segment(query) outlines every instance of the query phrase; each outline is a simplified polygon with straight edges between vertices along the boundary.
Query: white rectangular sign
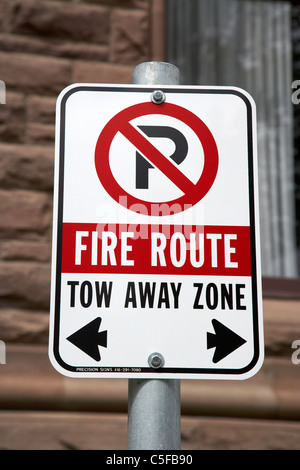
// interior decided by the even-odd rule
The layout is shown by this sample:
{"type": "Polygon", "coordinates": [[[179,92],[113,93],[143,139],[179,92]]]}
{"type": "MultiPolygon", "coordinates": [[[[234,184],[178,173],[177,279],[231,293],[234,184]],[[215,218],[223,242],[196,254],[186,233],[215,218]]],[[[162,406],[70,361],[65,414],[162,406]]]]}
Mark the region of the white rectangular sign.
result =
{"type": "Polygon", "coordinates": [[[263,362],[263,338],[257,183],[256,126],[255,105],[251,97],[241,89],[224,87],[189,87],[163,86],[157,102],[153,86],[76,84],[67,88],[60,94],[57,103],[52,280],[49,355],[53,366],[64,375],[75,377],[243,379],[255,374],[263,362]]]}

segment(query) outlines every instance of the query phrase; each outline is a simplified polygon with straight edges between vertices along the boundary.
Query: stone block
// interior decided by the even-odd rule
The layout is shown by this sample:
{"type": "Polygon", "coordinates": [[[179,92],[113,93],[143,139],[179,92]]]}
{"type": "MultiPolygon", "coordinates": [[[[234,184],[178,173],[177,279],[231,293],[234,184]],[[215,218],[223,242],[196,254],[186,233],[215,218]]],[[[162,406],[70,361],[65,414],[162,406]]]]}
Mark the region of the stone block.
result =
{"type": "Polygon", "coordinates": [[[78,61],[74,63],[74,73],[73,78],[74,82],[85,83],[83,82],[98,83],[128,83],[128,84],[132,83],[132,75],[133,67],[122,65],[103,63],[98,63],[78,61]]]}
{"type": "Polygon", "coordinates": [[[27,100],[27,117],[29,121],[37,122],[41,124],[50,124],[55,125],[55,115],[56,99],[52,98],[35,95],[30,95],[27,100]]]}
{"type": "Polygon", "coordinates": [[[137,64],[145,61],[149,59],[149,31],[148,16],[146,11],[132,10],[134,11],[117,9],[113,14],[112,29],[112,62],[123,64],[137,64]]]}
{"type": "MultiPolygon", "coordinates": [[[[127,452],[128,447],[127,443],[128,433],[127,422],[128,418],[127,413],[102,413],[43,411],[2,410],[0,416],[0,428],[2,449],[11,450],[100,450],[109,451],[108,457],[118,457],[125,454],[117,451],[125,451],[126,456],[132,454],[127,452]]],[[[298,422],[283,422],[275,420],[250,420],[218,418],[212,419],[198,416],[190,417],[182,416],[181,425],[181,444],[182,456],[191,454],[193,459],[191,467],[199,465],[204,455],[196,452],[205,450],[210,451],[223,450],[284,450],[288,451],[299,450],[300,426],[298,422]]],[[[213,456],[213,462],[217,465],[225,454],[219,454],[208,453],[209,457],[213,456]]],[[[100,454],[100,464],[107,465],[107,456],[100,454]]],[[[159,455],[155,451],[150,453],[154,462],[158,462],[159,455]]],[[[150,458],[147,453],[142,455],[141,459],[146,458],[150,463],[150,458]]],[[[243,454],[236,455],[232,453],[229,458],[235,455],[234,461],[243,454]]],[[[174,457],[178,456],[178,463],[180,451],[176,451],[174,457]]],[[[272,454],[273,460],[280,454],[272,454]]]]}
{"type": "Polygon", "coordinates": [[[6,308],[21,308],[49,310],[50,288],[50,266],[43,263],[34,263],[0,262],[0,294],[2,305],[5,304],[6,308]]]}
{"type": "Polygon", "coordinates": [[[21,190],[8,191],[4,190],[0,190],[0,233],[3,238],[29,236],[39,236],[49,232],[52,220],[52,196],[46,193],[21,190]]]}
{"type": "Polygon", "coordinates": [[[44,144],[49,144],[53,143],[54,145],[55,133],[55,129],[54,125],[50,125],[41,123],[28,123],[27,128],[27,142],[29,143],[44,144]]]}
{"type": "MultiPolygon", "coordinates": [[[[49,146],[0,144],[0,184],[2,189],[25,189],[43,191],[51,191],[53,187],[54,146],[49,146]]],[[[33,195],[25,193],[25,207],[26,205],[27,195],[31,201],[33,195]]],[[[19,196],[22,197],[23,193],[19,196]]]]}
{"type": "Polygon", "coordinates": [[[50,38],[92,42],[101,43],[107,43],[109,39],[109,9],[105,7],[83,4],[74,3],[67,5],[62,2],[55,2],[35,0],[4,0],[5,20],[5,30],[11,33],[35,36],[41,36],[50,38]]]}
{"type": "MultiPolygon", "coordinates": [[[[101,4],[115,7],[119,7],[131,9],[135,8],[144,9],[148,9],[150,8],[151,0],[101,0],[101,4]]],[[[99,0],[85,0],[89,3],[95,4],[99,3],[99,0]]]]}
{"type": "Polygon", "coordinates": [[[25,137],[26,121],[25,123],[26,114],[25,99],[23,94],[17,93],[6,93],[6,104],[0,104],[0,140],[8,142],[20,142],[20,143],[25,141],[25,137]]]}
{"type": "Polygon", "coordinates": [[[43,37],[18,35],[3,33],[0,36],[0,50],[3,52],[7,52],[31,54],[59,57],[70,59],[104,61],[108,61],[109,57],[109,47],[108,45],[86,42],[74,42],[63,40],[49,41],[49,39],[43,37]]]}
{"type": "Polygon", "coordinates": [[[38,241],[16,240],[5,240],[1,242],[0,253],[0,258],[5,261],[27,261],[46,262],[50,262],[51,254],[51,246],[50,241],[36,240],[38,241]]]}
{"type": "MultiPolygon", "coordinates": [[[[11,309],[2,309],[1,313],[0,322],[1,340],[7,342],[42,344],[47,344],[49,333],[49,317],[48,312],[33,312],[25,310],[11,309]]],[[[9,361],[9,355],[7,354],[7,358],[9,361]]]]}
{"type": "MultiPolygon", "coordinates": [[[[16,411],[0,412],[0,423],[1,449],[12,450],[102,450],[123,449],[127,449],[127,417],[125,413],[123,415],[115,414],[108,415],[104,414],[65,413],[51,412],[25,412],[16,411]]],[[[105,461],[101,457],[100,467],[106,466],[105,461]]]]}
{"type": "Polygon", "coordinates": [[[286,356],[290,357],[293,351],[291,347],[294,340],[300,340],[300,325],[299,320],[300,302],[295,300],[264,299],[263,304],[263,314],[265,326],[264,329],[264,334],[265,350],[266,354],[277,356],[286,356]]]}
{"type": "Polygon", "coordinates": [[[64,88],[72,82],[71,72],[72,70],[71,64],[67,60],[39,56],[30,54],[18,54],[0,53],[0,62],[1,78],[6,84],[7,90],[22,90],[22,92],[28,92],[36,94],[53,94],[57,95],[64,88]]]}
{"type": "Polygon", "coordinates": [[[62,42],[54,45],[50,50],[50,54],[54,56],[82,60],[100,61],[100,62],[109,60],[109,45],[101,45],[94,43],[72,42],[62,42]]]}
{"type": "Polygon", "coordinates": [[[287,422],[262,420],[220,419],[221,418],[212,419],[200,417],[184,417],[182,424],[182,450],[293,450],[299,449],[300,425],[296,422],[287,422]]]}
{"type": "Polygon", "coordinates": [[[20,305],[24,308],[37,308],[47,310],[49,309],[50,275],[50,268],[48,265],[35,263],[15,263],[1,262],[0,265],[0,295],[7,305],[12,307],[20,305]]]}

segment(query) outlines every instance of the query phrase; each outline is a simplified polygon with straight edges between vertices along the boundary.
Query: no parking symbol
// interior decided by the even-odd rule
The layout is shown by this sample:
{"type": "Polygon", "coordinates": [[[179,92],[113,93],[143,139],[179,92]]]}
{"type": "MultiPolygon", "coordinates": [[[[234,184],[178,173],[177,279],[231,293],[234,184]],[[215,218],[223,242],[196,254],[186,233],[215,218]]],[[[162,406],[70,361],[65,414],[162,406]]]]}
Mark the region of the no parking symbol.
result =
{"type": "MultiPolygon", "coordinates": [[[[165,103],[158,106],[150,102],[146,102],[129,107],[121,111],[108,122],[102,131],[98,139],[95,152],[95,165],[100,182],[113,199],[121,204],[125,195],[127,199],[127,208],[135,207],[135,204],[144,204],[151,215],[151,206],[153,202],[132,196],[121,187],[116,180],[111,170],[109,155],[112,141],[118,132],[122,133],[138,151],[136,163],[136,188],[148,188],[148,169],[154,167],[162,172],[184,194],[178,198],[166,202],[175,209],[175,213],[182,211],[187,207],[191,207],[202,199],[210,189],[215,179],[218,168],[218,149],[213,136],[209,129],[199,117],[181,106],[169,103],[165,103]],[[160,115],[158,114],[175,118],[184,122],[193,130],[202,146],[204,151],[204,164],[202,172],[195,185],[180,169],[179,165],[186,157],[188,150],[188,144],[182,133],[170,126],[139,126],[139,130],[130,123],[133,119],[146,115],[160,115]],[[173,163],[164,155],[145,137],[166,137],[172,139],[177,149],[171,157],[173,163]]],[[[120,159],[122,155],[120,150],[120,159]]]]}

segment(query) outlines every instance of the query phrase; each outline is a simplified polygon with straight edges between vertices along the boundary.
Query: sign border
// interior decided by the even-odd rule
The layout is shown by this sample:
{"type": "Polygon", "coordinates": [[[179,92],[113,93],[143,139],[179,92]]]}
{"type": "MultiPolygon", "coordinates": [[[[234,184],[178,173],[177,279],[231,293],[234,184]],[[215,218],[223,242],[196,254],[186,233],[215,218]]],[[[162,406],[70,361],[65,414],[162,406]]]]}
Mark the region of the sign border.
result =
{"type": "MultiPolygon", "coordinates": [[[[149,86],[101,84],[88,84],[83,83],[72,85],[63,90],[57,100],[56,154],[56,164],[53,213],[53,240],[51,297],[50,318],[49,355],[52,365],[62,374],[70,377],[85,378],[170,378],[199,379],[247,379],[256,373],[262,365],[264,357],[263,346],[263,331],[262,318],[260,318],[261,302],[261,279],[258,279],[257,253],[259,246],[259,240],[257,234],[259,224],[258,217],[258,206],[255,200],[255,175],[253,138],[255,137],[253,126],[255,115],[255,104],[250,95],[242,89],[236,87],[192,86],[159,86],[164,93],[231,94],[235,95],[244,101],[247,111],[247,139],[248,161],[249,204],[251,262],[252,304],[254,351],[253,357],[248,365],[240,369],[224,368],[168,368],[154,369],[150,367],[138,367],[138,372],[92,371],[88,369],[98,369],[102,367],[82,366],[70,366],[61,358],[59,348],[61,284],[62,244],[63,210],[64,176],[66,104],[70,96],[78,91],[119,92],[152,92],[158,87],[153,85],[149,86]],[[76,371],[79,367],[80,371],[76,371]]],[[[113,368],[119,368],[116,364],[113,368]]]]}

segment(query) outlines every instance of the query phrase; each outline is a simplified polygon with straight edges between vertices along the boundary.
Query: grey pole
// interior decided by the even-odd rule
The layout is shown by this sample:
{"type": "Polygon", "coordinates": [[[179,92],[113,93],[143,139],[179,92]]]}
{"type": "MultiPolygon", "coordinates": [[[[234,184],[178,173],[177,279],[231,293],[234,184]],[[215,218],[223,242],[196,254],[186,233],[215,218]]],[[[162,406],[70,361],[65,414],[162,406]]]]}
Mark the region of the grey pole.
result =
{"type": "Polygon", "coordinates": [[[171,64],[164,62],[152,61],[154,62],[145,62],[140,64],[133,69],[132,80],[133,84],[148,85],[179,85],[180,74],[179,69],[175,66],[171,64]]]}
{"type": "MultiPolygon", "coordinates": [[[[129,379],[128,394],[128,450],[180,450],[181,442],[181,423],[180,380],[176,379],[129,379]]],[[[134,69],[132,80],[134,84],[147,85],[175,85],[179,84],[179,70],[174,65],[163,62],[145,62],[140,64],[134,69]]],[[[159,106],[159,92],[156,98],[159,106]]]]}

